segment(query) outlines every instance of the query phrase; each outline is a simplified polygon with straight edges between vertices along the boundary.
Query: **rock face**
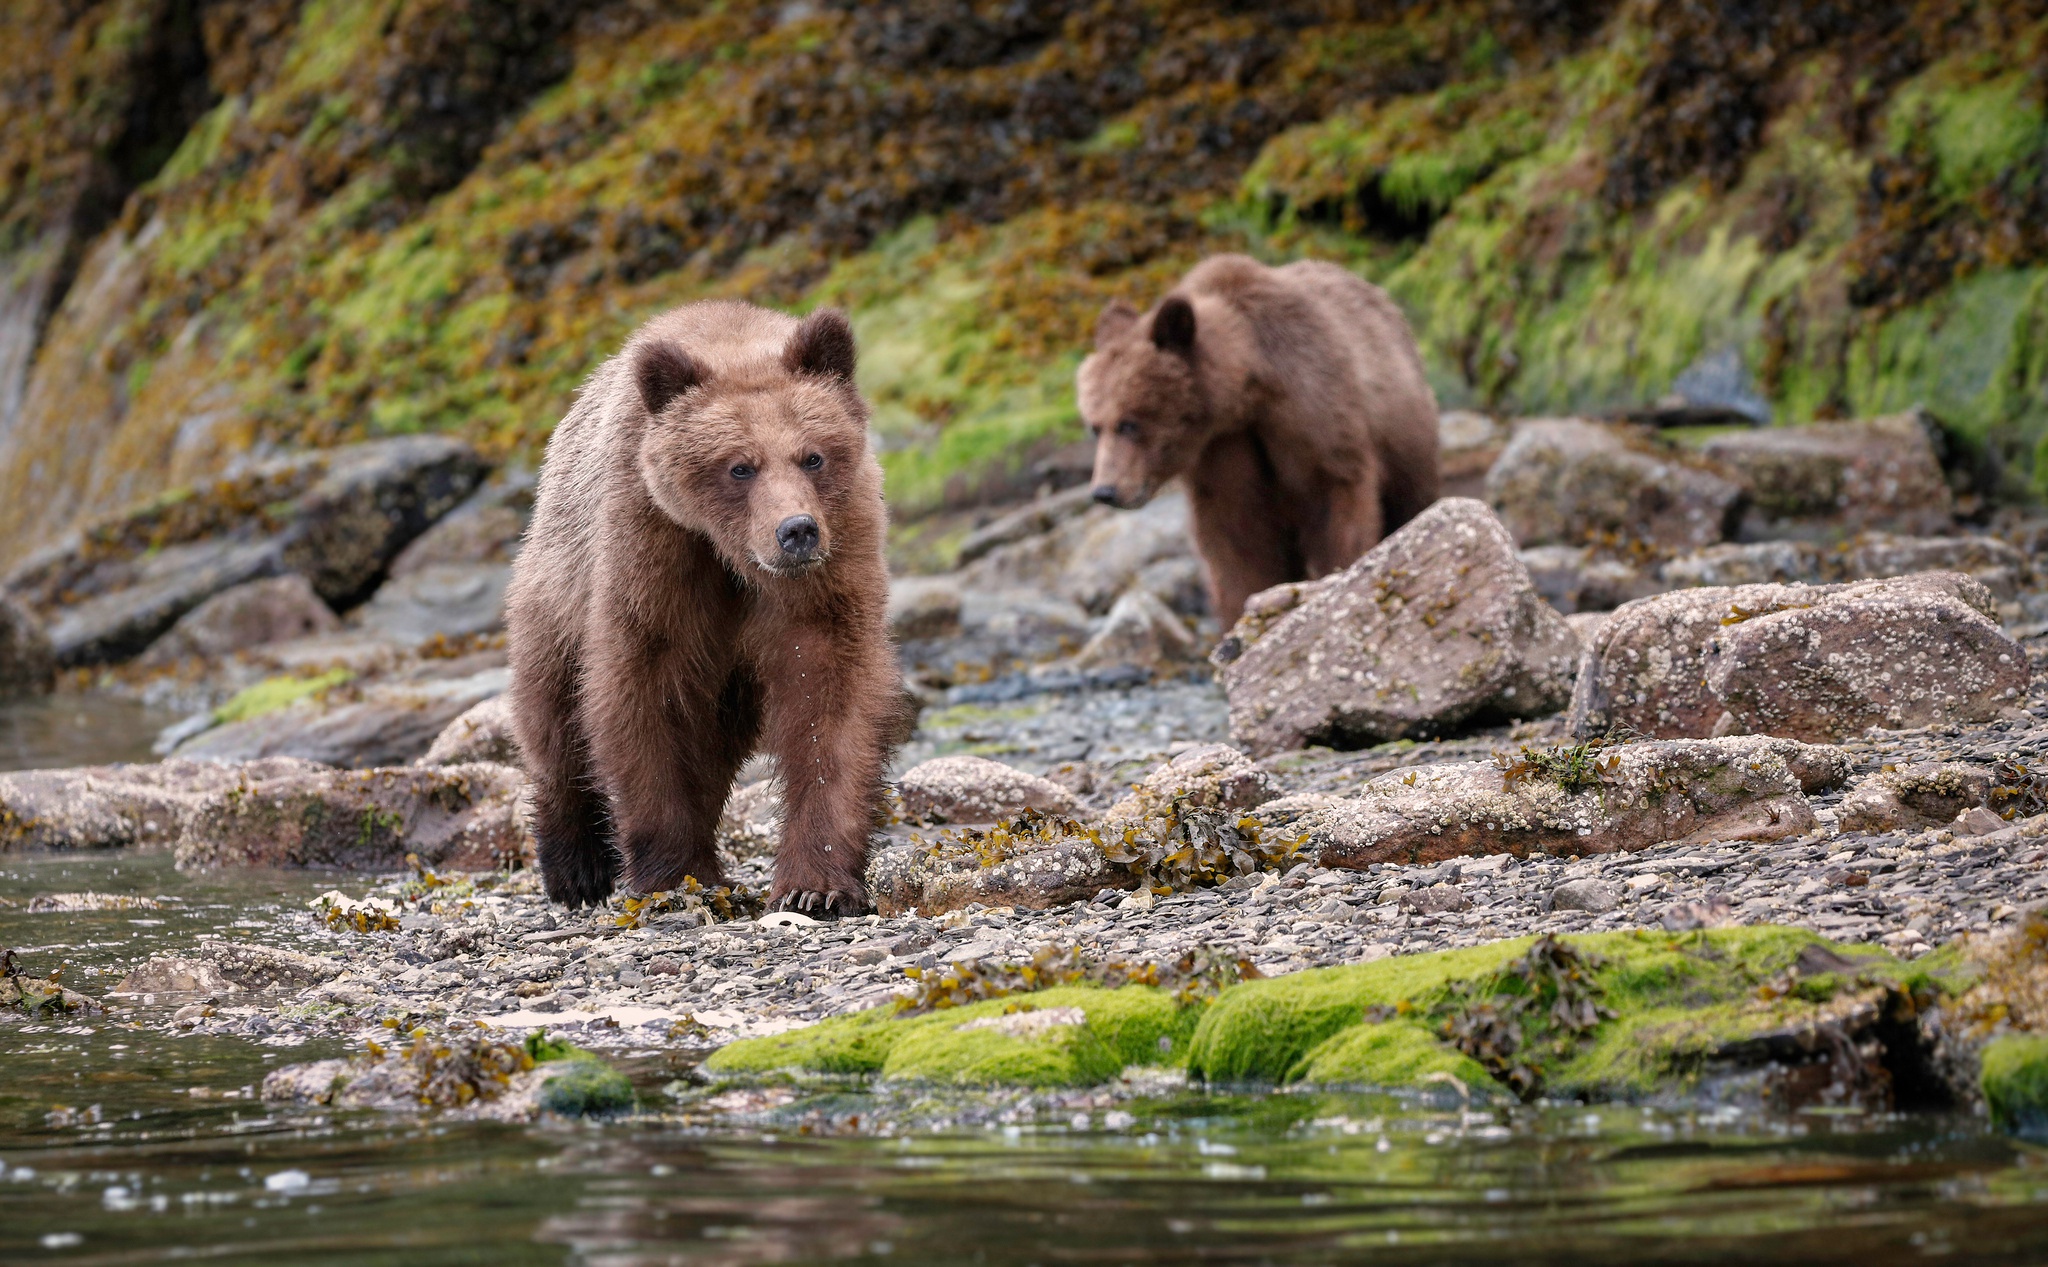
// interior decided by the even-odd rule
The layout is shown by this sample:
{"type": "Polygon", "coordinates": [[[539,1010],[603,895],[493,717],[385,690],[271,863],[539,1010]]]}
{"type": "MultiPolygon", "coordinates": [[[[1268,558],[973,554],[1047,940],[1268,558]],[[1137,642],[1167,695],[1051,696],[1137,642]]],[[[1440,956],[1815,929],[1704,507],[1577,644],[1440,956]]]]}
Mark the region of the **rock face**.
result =
{"type": "Polygon", "coordinates": [[[220,657],[253,647],[333,632],[341,628],[338,618],[301,575],[291,574],[240,584],[214,595],[184,615],[143,653],[142,664],[153,666],[168,665],[189,657],[220,657]]]}
{"type": "Polygon", "coordinates": [[[1887,769],[1864,780],[1844,798],[1837,812],[1841,830],[1865,832],[1910,831],[1949,825],[1963,812],[1985,806],[1991,799],[1993,780],[1989,769],[1961,763],[1925,762],[1898,769],[1887,769]]]}
{"type": "Polygon", "coordinates": [[[40,770],[0,774],[0,853],[18,849],[75,850],[170,844],[178,839],[184,821],[208,795],[245,783],[316,772],[320,767],[293,758],[260,760],[240,769],[210,762],[173,759],[158,763],[40,770]]]}
{"type": "Polygon", "coordinates": [[[1755,733],[1822,741],[1854,735],[1871,726],[1900,729],[1943,723],[1986,721],[2017,704],[2032,679],[2026,652],[1978,607],[1956,596],[1960,585],[1975,586],[1980,604],[1987,597],[1978,583],[1954,573],[1857,583],[1833,591],[1806,607],[1790,607],[1725,626],[1713,640],[1704,661],[1704,685],[1727,711],[1717,722],[1718,733],[1755,733]]]}
{"type": "Polygon", "coordinates": [[[1744,536],[1846,535],[1871,528],[1926,536],[1947,530],[1953,519],[1953,502],[1924,422],[1916,412],[1857,422],[1757,429],[1714,436],[1701,447],[1704,455],[1734,473],[1747,495],[1749,507],[1743,526],[1744,536]]]}
{"type": "Polygon", "coordinates": [[[475,705],[450,722],[435,738],[427,751],[414,763],[423,766],[441,766],[484,762],[512,766],[520,765],[519,754],[512,730],[509,695],[495,695],[475,705]]]}
{"type": "Polygon", "coordinates": [[[1257,812],[1262,824],[1307,832],[1323,866],[1361,868],[1376,863],[1418,864],[1477,854],[1590,854],[1642,849],[1654,844],[1783,839],[1811,831],[1816,821],[1805,794],[1846,780],[1849,760],[1838,749],[1760,737],[1635,743],[1591,752],[1575,771],[1524,756],[1520,763],[1451,763],[1375,777],[1355,799],[1304,794],[1272,800],[1257,812]]]}
{"type": "Polygon", "coordinates": [[[515,807],[522,777],[514,768],[480,763],[436,768],[404,767],[357,771],[313,770],[264,779],[252,778],[205,797],[187,817],[176,846],[180,868],[231,866],[333,866],[384,871],[402,866],[410,853],[429,866],[463,870],[493,870],[532,859],[532,840],[515,807]]]}
{"type": "Polygon", "coordinates": [[[87,664],[127,658],[142,651],[181,617],[214,594],[249,581],[289,573],[302,574],[323,601],[340,610],[365,599],[397,552],[468,495],[485,473],[484,463],[466,444],[443,437],[405,437],[287,459],[158,500],[93,525],[24,561],[0,587],[44,617],[61,664],[87,664]]]}
{"type": "Polygon", "coordinates": [[[180,744],[173,755],[227,762],[242,762],[264,757],[298,757],[335,766],[365,768],[406,764],[423,756],[448,725],[475,705],[503,693],[509,685],[509,671],[500,667],[453,679],[388,682],[366,687],[354,699],[318,705],[308,702],[211,728],[180,744]]]}
{"type": "Polygon", "coordinates": [[[1693,550],[1732,537],[1743,499],[1739,486],[1673,452],[1659,452],[1650,441],[1612,427],[1578,419],[1534,419],[1518,424],[1511,440],[1486,478],[1486,496],[1518,543],[1525,546],[1551,544],[1578,545],[1609,538],[1645,543],[1669,551],[1693,550]]]}
{"type": "Polygon", "coordinates": [[[1557,709],[1567,697],[1576,642],[1561,616],[1535,591],[1506,530],[1484,505],[1467,498],[1438,501],[1343,572],[1319,581],[1278,587],[1252,597],[1242,618],[1214,654],[1231,705],[1232,736],[1258,756],[1318,743],[1353,745],[1448,730],[1477,715],[1538,716],[1557,709]]]}
{"type": "Polygon", "coordinates": [[[906,818],[925,823],[991,823],[1009,819],[1028,809],[1050,814],[1071,815],[1078,809],[1072,793],[1057,784],[995,761],[973,756],[948,756],[927,761],[905,772],[897,785],[906,818]]]}
{"type": "Polygon", "coordinates": [[[509,468],[498,471],[464,502],[417,537],[391,561],[389,575],[402,578],[430,565],[509,564],[516,554],[532,510],[536,479],[531,471],[509,468]]]}
{"type": "MultiPolygon", "coordinates": [[[[1573,734],[1585,739],[1617,729],[1651,738],[1704,737],[1712,734],[1729,707],[1707,683],[1708,656],[1725,634],[1776,612],[1808,609],[1855,586],[1765,585],[1683,590],[1626,604],[1601,626],[1584,653],[1573,690],[1569,722],[1573,734]]],[[[1961,615],[1941,599],[1951,600],[1988,617],[1997,609],[1982,584],[1957,574],[1933,573],[1915,578],[1866,583],[1897,595],[1916,594],[1955,616],[1961,615]]],[[[1779,643],[1777,665],[1785,665],[1790,645],[1779,643]]]]}
{"type": "Polygon", "coordinates": [[[46,692],[53,686],[56,662],[50,641],[40,622],[22,605],[0,594],[0,702],[46,692]]]}

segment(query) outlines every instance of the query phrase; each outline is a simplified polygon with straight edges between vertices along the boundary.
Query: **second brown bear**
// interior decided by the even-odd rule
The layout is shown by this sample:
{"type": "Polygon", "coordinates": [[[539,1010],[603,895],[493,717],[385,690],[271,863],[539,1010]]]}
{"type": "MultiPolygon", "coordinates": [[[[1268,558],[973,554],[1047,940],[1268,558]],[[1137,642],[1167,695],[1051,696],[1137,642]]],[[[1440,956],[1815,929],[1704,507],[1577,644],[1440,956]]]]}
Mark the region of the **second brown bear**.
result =
{"type": "Polygon", "coordinates": [[[866,446],[867,409],[854,384],[854,337],[842,313],[824,309],[801,321],[750,305],[707,301],[656,316],[592,375],[546,449],[534,517],[507,595],[514,729],[533,788],[532,821],[548,895],[573,906],[601,902],[620,881],[642,893],[722,880],[714,832],[738,769],[759,746],[775,755],[784,787],[784,817],[770,901],[778,907],[849,913],[865,909],[864,869],[891,737],[900,727],[900,683],[886,629],[885,515],[879,467],[866,446]]]}
{"type": "Polygon", "coordinates": [[[1082,416],[1098,438],[1094,491],[1099,501],[1128,508],[1142,505],[1173,477],[1186,477],[1193,535],[1207,574],[1212,609],[1228,631],[1249,595],[1284,582],[1316,578],[1344,568],[1439,496],[1437,411],[1407,321],[1384,292],[1336,265],[1306,260],[1273,269],[1242,255],[1219,255],[1200,263],[1148,314],[1114,302],[1098,320],[1095,349],[1079,369],[1078,392],[1082,416]]]}

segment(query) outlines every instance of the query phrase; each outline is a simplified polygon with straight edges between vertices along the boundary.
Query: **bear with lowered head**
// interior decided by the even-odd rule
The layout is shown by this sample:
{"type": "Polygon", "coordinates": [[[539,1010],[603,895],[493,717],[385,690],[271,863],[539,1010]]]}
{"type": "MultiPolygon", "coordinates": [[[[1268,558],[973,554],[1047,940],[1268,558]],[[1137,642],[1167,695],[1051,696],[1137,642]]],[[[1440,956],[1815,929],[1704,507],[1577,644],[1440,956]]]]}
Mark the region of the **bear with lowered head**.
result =
{"type": "Polygon", "coordinates": [[[879,467],[866,446],[868,410],[854,383],[855,341],[844,315],[828,308],[799,320],[740,302],[700,302],[654,317],[591,376],[547,445],[534,516],[507,594],[514,730],[532,786],[532,821],[544,885],[551,898],[576,907],[603,901],[620,882],[640,893],[722,882],[714,832],[739,767],[760,747],[774,755],[784,786],[784,817],[770,900],[777,908],[846,914],[867,908],[863,874],[890,744],[902,729],[900,681],[886,627],[885,513],[879,467]]]}
{"type": "Polygon", "coordinates": [[[1212,610],[1227,631],[1250,595],[1277,584],[1316,578],[1343,569],[1439,496],[1437,409],[1406,319],[1383,291],[1336,265],[1308,260],[1274,268],[1242,255],[1218,255],[1199,263],[1153,310],[1143,314],[1119,300],[1098,318],[1094,350],[1078,370],[1079,411],[1095,438],[1094,497],[1111,506],[1139,508],[1175,477],[1185,477],[1194,542],[1204,565],[1212,610]]]}

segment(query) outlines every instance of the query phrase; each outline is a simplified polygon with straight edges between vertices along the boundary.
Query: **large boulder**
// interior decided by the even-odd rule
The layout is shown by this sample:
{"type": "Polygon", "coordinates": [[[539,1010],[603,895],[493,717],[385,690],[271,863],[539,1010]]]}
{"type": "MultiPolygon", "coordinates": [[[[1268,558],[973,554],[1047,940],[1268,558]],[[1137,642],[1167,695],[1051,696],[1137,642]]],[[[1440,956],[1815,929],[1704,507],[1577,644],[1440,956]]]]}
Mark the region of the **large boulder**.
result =
{"type": "Polygon", "coordinates": [[[291,574],[243,583],[214,595],[184,615],[145,651],[141,662],[150,666],[168,665],[190,657],[215,658],[267,644],[330,633],[340,629],[340,621],[301,575],[291,574]]]}
{"type": "Polygon", "coordinates": [[[1244,614],[1213,656],[1230,702],[1233,738],[1259,756],[1318,743],[1348,746],[1450,730],[1478,716],[1536,717],[1560,708],[1568,696],[1577,643],[1561,615],[1537,594],[1504,526],[1482,503],[1456,498],[1439,501],[1339,574],[1314,582],[1277,587],[1252,597],[1244,614]]]}
{"type": "Polygon", "coordinates": [[[509,694],[499,694],[486,699],[459,715],[436,736],[426,752],[414,763],[423,766],[442,766],[480,762],[516,766],[521,764],[512,724],[511,701],[509,694]]]}
{"type": "Polygon", "coordinates": [[[1271,800],[1257,811],[1258,820],[1275,830],[1305,831],[1323,866],[1361,868],[1377,863],[1419,864],[1476,854],[1579,855],[1641,849],[1662,843],[1701,844],[1733,840],[1776,840],[1804,834],[1816,825],[1807,793],[1840,784],[1848,776],[1849,759],[1837,749],[1749,735],[1737,738],[1643,742],[1602,749],[1524,750],[1518,760],[1443,764],[1378,776],[1351,798],[1304,794],[1271,800]]]}
{"type": "Polygon", "coordinates": [[[1193,556],[1185,494],[1170,490],[1136,511],[1119,511],[1100,506],[1073,506],[1056,498],[1048,500],[1066,511],[1054,516],[1051,505],[1025,509],[1018,528],[1049,521],[1041,532],[1016,536],[983,551],[963,567],[961,583],[970,589],[991,590],[1033,588],[1067,599],[1093,614],[1102,614],[1154,564],[1193,556]]]}
{"type": "Polygon", "coordinates": [[[56,661],[50,640],[41,623],[26,607],[0,593],[0,702],[48,692],[54,684],[56,661]]]}
{"type": "Polygon", "coordinates": [[[1068,790],[1045,779],[986,758],[962,755],[933,758],[906,771],[897,782],[904,816],[912,821],[934,823],[991,823],[1012,818],[1026,810],[1065,815],[1076,813],[1076,801],[1068,790]]]}
{"type": "Polygon", "coordinates": [[[12,850],[87,850],[170,844],[178,839],[185,819],[208,795],[246,783],[318,771],[312,763],[285,758],[262,760],[241,768],[210,762],[174,759],[158,763],[37,770],[0,774],[0,854],[12,850]]]}
{"type": "MultiPolygon", "coordinates": [[[[1584,652],[1574,686],[1568,724],[1573,734],[1583,738],[1618,732],[1650,738],[1705,737],[1714,734],[1731,707],[1708,681],[1709,660],[1723,640],[1749,623],[1782,612],[1805,611],[1853,590],[1863,604],[1875,595],[1890,595],[1896,603],[1925,602],[1959,619],[1958,605],[1988,619],[1997,610],[1990,594],[1978,581],[1954,573],[1931,573],[1916,577],[1846,586],[1758,585],[1681,590],[1628,603],[1602,624],[1584,652]]],[[[1729,641],[1766,673],[1782,671],[1799,659],[1789,643],[1778,642],[1770,660],[1756,659],[1761,649],[1747,635],[1729,641]]],[[[1796,684],[1776,679],[1760,680],[1730,668],[1746,699],[1795,691],[1796,684]]],[[[1823,678],[1848,667],[1821,664],[1823,678]]],[[[1744,709],[1768,708],[1760,701],[1744,709]]]]}
{"type": "Polygon", "coordinates": [[[60,663],[84,664],[123,659],[141,652],[186,613],[221,590],[266,577],[298,572],[329,606],[343,610],[368,596],[397,552],[469,494],[486,472],[484,462],[468,445],[445,437],[403,437],[280,460],[166,496],[95,523],[22,562],[0,587],[46,619],[60,663]]]}
{"type": "Polygon", "coordinates": [[[1807,607],[1787,608],[1727,623],[1713,640],[1704,661],[1705,686],[1725,709],[1716,733],[1767,734],[1818,742],[1852,736],[1871,726],[1894,729],[1989,720],[2019,705],[2032,678],[2026,652],[1981,609],[1957,595],[1962,584],[1974,587],[1980,605],[1989,597],[1980,584],[1952,572],[1844,585],[1807,607]]]}
{"type": "Polygon", "coordinates": [[[342,686],[257,715],[214,726],[177,745],[174,756],[239,763],[264,757],[289,756],[350,768],[403,765],[422,757],[451,722],[476,705],[502,693],[509,687],[509,670],[497,667],[454,678],[381,682],[362,687],[342,686]]]}
{"type": "Polygon", "coordinates": [[[350,618],[352,628],[408,648],[435,639],[453,639],[500,630],[505,624],[505,595],[511,573],[510,564],[482,563],[437,563],[420,566],[385,582],[350,618]]]}
{"type": "Polygon", "coordinates": [[[1042,910],[1095,896],[1102,890],[1136,888],[1138,877],[1109,859],[1100,845],[1086,836],[1070,836],[1015,850],[955,848],[916,842],[884,848],[871,856],[865,881],[879,914],[891,918],[914,911],[929,916],[976,904],[1042,910]]]}
{"type": "Polygon", "coordinates": [[[1753,538],[1807,535],[1847,535],[1871,528],[1926,536],[1939,533],[1953,524],[1953,500],[1924,419],[1916,412],[1853,422],[1756,429],[1718,434],[1701,445],[1702,454],[1730,472],[1746,491],[1748,504],[1742,535],[1753,538]]]}
{"type": "Polygon", "coordinates": [[[267,779],[252,778],[204,797],[186,818],[175,849],[180,868],[235,866],[328,866],[389,871],[405,865],[408,854],[430,867],[461,870],[491,870],[522,864],[533,857],[533,842],[516,805],[523,778],[515,768],[480,763],[446,767],[303,771],[267,779]]]}
{"type": "Polygon", "coordinates": [[[1526,547],[1547,544],[1581,545],[1599,541],[1640,544],[1664,553],[1694,550],[1732,536],[1742,504],[1742,491],[1736,484],[1636,431],[1570,418],[1524,420],[1486,478],[1486,496],[1518,543],[1526,547]]]}

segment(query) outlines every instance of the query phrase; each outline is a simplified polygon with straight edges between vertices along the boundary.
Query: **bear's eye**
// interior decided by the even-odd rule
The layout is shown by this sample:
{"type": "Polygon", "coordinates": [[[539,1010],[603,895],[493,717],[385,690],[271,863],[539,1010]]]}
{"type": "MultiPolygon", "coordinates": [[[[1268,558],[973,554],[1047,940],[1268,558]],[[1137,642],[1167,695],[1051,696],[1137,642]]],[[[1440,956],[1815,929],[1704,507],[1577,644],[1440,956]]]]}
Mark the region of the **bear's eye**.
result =
{"type": "Polygon", "coordinates": [[[730,475],[736,480],[747,480],[752,478],[756,473],[755,467],[745,463],[738,463],[730,468],[730,475]]]}
{"type": "Polygon", "coordinates": [[[803,459],[802,466],[804,470],[816,471],[824,465],[824,459],[821,453],[812,453],[803,459]]]}
{"type": "Polygon", "coordinates": [[[1118,435],[1128,438],[1136,438],[1140,432],[1140,428],[1134,420],[1124,419],[1117,424],[1116,430],[1118,435]]]}

